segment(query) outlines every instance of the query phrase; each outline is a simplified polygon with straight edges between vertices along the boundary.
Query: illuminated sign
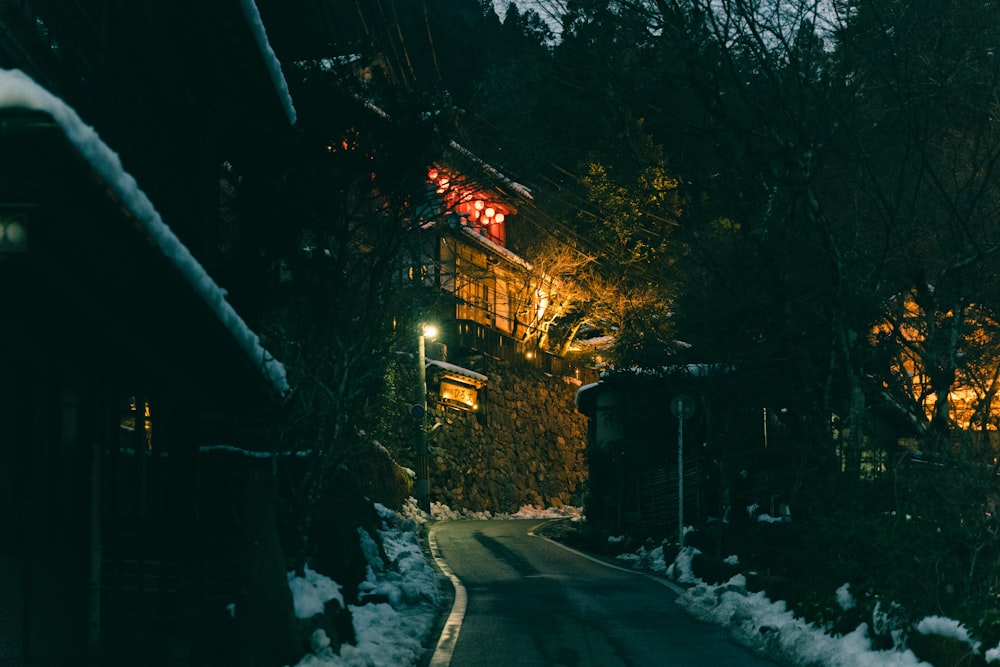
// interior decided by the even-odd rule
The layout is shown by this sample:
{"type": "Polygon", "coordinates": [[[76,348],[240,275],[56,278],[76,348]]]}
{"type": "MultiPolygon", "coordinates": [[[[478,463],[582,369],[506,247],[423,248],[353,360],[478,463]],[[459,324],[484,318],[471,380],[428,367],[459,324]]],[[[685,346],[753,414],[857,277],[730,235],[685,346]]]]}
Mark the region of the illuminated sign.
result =
{"type": "Polygon", "coordinates": [[[442,402],[452,406],[467,410],[478,410],[478,391],[475,387],[450,381],[443,378],[440,383],[439,393],[439,397],[442,402]]]}

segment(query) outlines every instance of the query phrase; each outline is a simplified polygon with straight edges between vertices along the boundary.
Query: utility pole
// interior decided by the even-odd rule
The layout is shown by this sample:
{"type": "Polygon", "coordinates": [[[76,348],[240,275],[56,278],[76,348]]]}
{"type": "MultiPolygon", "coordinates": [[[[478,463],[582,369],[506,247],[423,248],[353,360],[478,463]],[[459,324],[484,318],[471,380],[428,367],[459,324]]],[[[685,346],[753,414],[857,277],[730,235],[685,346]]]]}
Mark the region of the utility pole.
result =
{"type": "Polygon", "coordinates": [[[678,420],[678,443],[677,447],[678,457],[677,467],[678,481],[678,544],[679,548],[684,548],[684,464],[683,431],[684,421],[693,415],[695,407],[694,401],[690,396],[682,394],[673,398],[671,402],[671,412],[678,420]]]}
{"type": "Polygon", "coordinates": [[[418,356],[419,402],[413,409],[414,416],[418,417],[419,423],[419,431],[416,452],[416,475],[415,490],[418,506],[424,512],[430,513],[429,474],[429,460],[427,434],[428,435],[426,368],[425,338],[433,338],[438,334],[435,327],[428,325],[422,325],[420,334],[418,338],[418,356]]]}

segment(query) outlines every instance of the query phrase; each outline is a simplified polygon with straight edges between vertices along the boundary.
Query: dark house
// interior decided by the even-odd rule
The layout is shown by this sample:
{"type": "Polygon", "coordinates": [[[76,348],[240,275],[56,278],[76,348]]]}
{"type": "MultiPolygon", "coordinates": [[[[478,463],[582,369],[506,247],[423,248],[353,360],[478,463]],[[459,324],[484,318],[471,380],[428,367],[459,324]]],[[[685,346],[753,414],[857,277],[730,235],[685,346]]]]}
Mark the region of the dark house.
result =
{"type": "Polygon", "coordinates": [[[576,408],[588,418],[587,454],[589,478],[589,496],[586,506],[589,521],[610,531],[629,531],[676,535],[679,517],[679,470],[683,471],[684,525],[698,525],[710,516],[721,516],[726,452],[732,448],[730,428],[740,431],[736,439],[746,445],[744,426],[731,425],[726,411],[724,375],[716,366],[690,365],[648,369],[634,369],[606,372],[599,381],[582,386],[577,393],[576,408]]]}
{"type": "MultiPolygon", "coordinates": [[[[231,626],[251,622],[234,610],[250,608],[255,582],[241,573],[264,569],[253,546],[263,542],[267,472],[252,466],[220,466],[203,460],[205,414],[241,415],[274,407],[288,390],[282,365],[274,360],[207,271],[219,263],[220,174],[224,166],[251,177],[294,120],[294,111],[252,1],[66,3],[17,1],[0,3],[0,284],[5,286],[0,328],[0,504],[0,663],[7,665],[130,664],[166,665],[208,663],[211,650],[198,645],[223,644],[231,626]]],[[[254,664],[234,656],[214,657],[212,663],[254,664]]]]}

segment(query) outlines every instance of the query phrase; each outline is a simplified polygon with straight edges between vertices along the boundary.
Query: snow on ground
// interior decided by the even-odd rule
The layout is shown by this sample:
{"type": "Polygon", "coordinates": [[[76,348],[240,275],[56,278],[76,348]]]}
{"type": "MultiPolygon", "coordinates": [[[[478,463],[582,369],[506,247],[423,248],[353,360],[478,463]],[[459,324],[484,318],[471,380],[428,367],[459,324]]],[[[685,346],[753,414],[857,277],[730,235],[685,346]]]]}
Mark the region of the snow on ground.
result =
{"type": "MultiPolygon", "coordinates": [[[[438,614],[444,611],[438,585],[440,576],[427,559],[419,544],[418,525],[430,520],[542,518],[580,518],[580,510],[570,507],[544,509],[527,506],[512,514],[473,513],[433,503],[430,516],[418,509],[412,497],[401,514],[377,505],[383,526],[379,531],[388,563],[381,557],[371,535],[362,532],[360,536],[369,562],[368,579],[362,586],[362,593],[383,595],[388,602],[355,606],[350,604],[358,645],[342,645],[340,655],[336,655],[321,630],[313,638],[314,653],[302,659],[296,667],[406,667],[418,664],[426,646],[433,643],[431,635],[438,614]]],[[[618,557],[640,571],[658,573],[686,587],[676,600],[664,595],[664,605],[678,604],[699,620],[726,627],[734,641],[783,663],[821,667],[916,667],[928,665],[904,647],[878,651],[872,649],[867,624],[862,624],[851,633],[836,638],[796,618],[781,601],[772,601],[762,593],[748,593],[743,575],[737,575],[723,584],[709,585],[695,576],[690,565],[698,550],[685,547],[671,563],[665,561],[662,547],[644,548],[618,557]]],[[[329,599],[341,598],[340,586],[326,577],[307,569],[303,578],[288,574],[298,615],[309,616],[329,599]]],[[[978,650],[967,629],[952,619],[928,616],[915,627],[924,634],[940,634],[968,642],[978,650]]],[[[854,603],[846,585],[836,595],[845,609],[854,603]]],[[[1000,646],[986,651],[987,660],[1000,659],[1000,646]]]]}
{"type": "MultiPolygon", "coordinates": [[[[544,509],[527,506],[512,514],[494,514],[483,512],[454,511],[444,505],[433,503],[430,516],[418,509],[415,499],[410,498],[402,514],[376,504],[382,523],[379,533],[388,562],[380,554],[372,536],[359,528],[359,537],[368,562],[368,576],[361,586],[361,594],[383,596],[389,602],[349,606],[357,639],[357,645],[344,644],[337,655],[323,631],[317,630],[312,639],[313,653],[300,660],[296,667],[405,667],[417,664],[430,637],[442,604],[438,585],[439,575],[424,555],[418,539],[418,524],[431,520],[533,518],[555,518],[580,517],[579,509],[570,507],[544,509]]],[[[297,617],[308,618],[322,611],[325,602],[335,598],[344,603],[340,585],[331,579],[306,567],[302,578],[290,572],[288,576],[297,617]]]]}
{"type": "MultiPolygon", "coordinates": [[[[383,525],[379,531],[387,561],[383,559],[372,536],[359,527],[359,536],[368,564],[367,579],[360,586],[362,595],[376,595],[388,602],[348,606],[352,616],[357,641],[357,645],[343,644],[337,656],[323,630],[317,630],[312,641],[314,653],[301,659],[297,667],[402,667],[416,664],[431,633],[441,605],[437,573],[425,557],[419,542],[416,520],[376,504],[383,525]]],[[[307,618],[322,610],[324,602],[337,598],[343,603],[339,585],[329,578],[306,568],[304,578],[289,572],[289,584],[292,591],[297,616],[307,618]]]]}
{"type": "MultiPolygon", "coordinates": [[[[690,547],[681,550],[671,564],[664,562],[662,547],[654,549],[640,548],[636,553],[619,556],[638,569],[661,573],[677,582],[688,586],[676,601],[697,619],[725,627],[735,641],[757,652],[771,657],[785,664],[812,665],[819,667],[902,667],[929,666],[899,644],[893,649],[879,651],[872,649],[867,624],[862,623],[854,631],[843,636],[835,637],[795,617],[782,601],[772,601],[761,592],[747,592],[745,576],[737,575],[725,583],[714,585],[705,583],[694,575],[690,564],[698,551],[690,547]]],[[[971,639],[967,630],[956,621],[936,616],[923,619],[915,628],[917,632],[947,636],[969,643],[975,652],[979,653],[979,644],[971,639]]],[[[853,606],[854,602],[846,585],[837,590],[837,598],[843,608],[853,606]]],[[[1000,647],[987,652],[987,660],[1000,658],[1000,647]]]]}

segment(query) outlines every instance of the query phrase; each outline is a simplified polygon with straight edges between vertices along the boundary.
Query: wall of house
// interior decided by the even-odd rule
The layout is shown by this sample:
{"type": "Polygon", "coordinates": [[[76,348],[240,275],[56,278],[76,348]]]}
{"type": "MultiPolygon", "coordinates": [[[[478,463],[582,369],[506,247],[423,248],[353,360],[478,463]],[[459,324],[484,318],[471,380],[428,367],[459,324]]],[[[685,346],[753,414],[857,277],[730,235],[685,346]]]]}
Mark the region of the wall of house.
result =
{"type": "Polygon", "coordinates": [[[564,505],[582,505],[587,470],[584,452],[586,444],[586,418],[575,410],[574,400],[578,385],[529,367],[513,366],[486,358],[475,368],[489,377],[488,388],[480,398],[482,415],[434,406],[431,393],[431,417],[442,422],[429,443],[431,501],[444,503],[453,509],[466,509],[472,511],[513,512],[525,505],[552,507],[564,505]]]}

